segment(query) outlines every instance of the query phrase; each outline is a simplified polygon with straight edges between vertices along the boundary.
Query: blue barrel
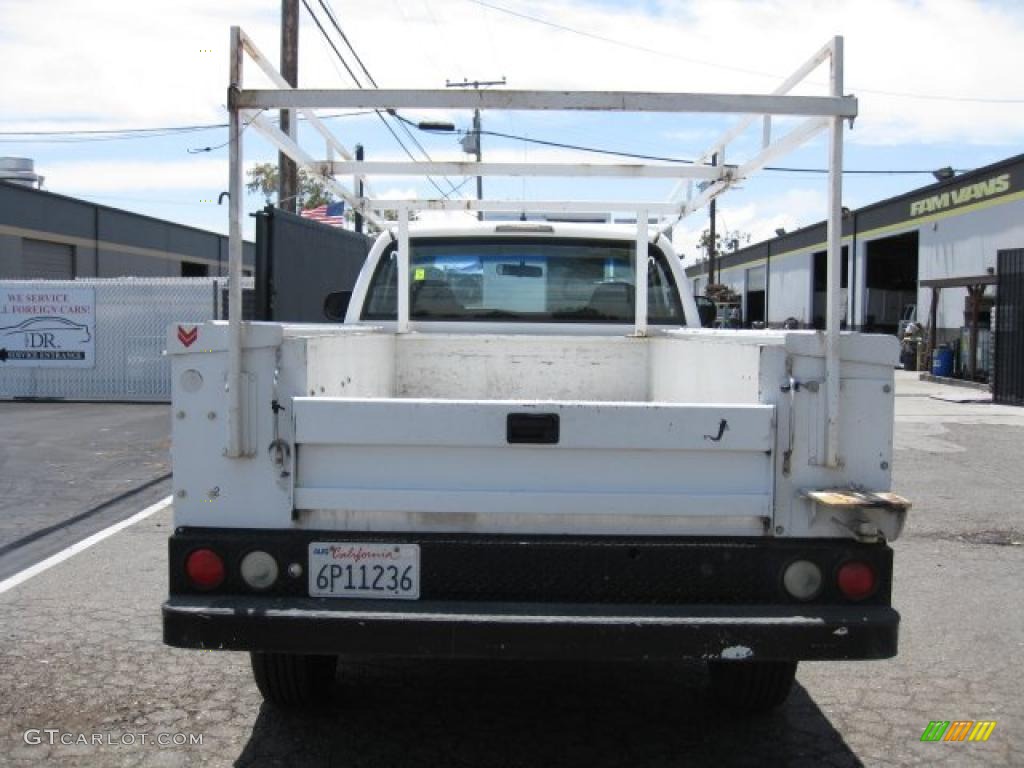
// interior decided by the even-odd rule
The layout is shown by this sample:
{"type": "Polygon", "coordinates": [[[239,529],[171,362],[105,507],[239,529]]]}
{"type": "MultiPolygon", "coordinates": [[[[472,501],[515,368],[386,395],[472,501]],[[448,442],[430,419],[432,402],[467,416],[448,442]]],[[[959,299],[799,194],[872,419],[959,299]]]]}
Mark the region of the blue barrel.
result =
{"type": "Polygon", "coordinates": [[[932,374],[936,376],[947,377],[951,377],[953,370],[953,351],[949,346],[942,345],[935,349],[933,356],[932,374]]]}

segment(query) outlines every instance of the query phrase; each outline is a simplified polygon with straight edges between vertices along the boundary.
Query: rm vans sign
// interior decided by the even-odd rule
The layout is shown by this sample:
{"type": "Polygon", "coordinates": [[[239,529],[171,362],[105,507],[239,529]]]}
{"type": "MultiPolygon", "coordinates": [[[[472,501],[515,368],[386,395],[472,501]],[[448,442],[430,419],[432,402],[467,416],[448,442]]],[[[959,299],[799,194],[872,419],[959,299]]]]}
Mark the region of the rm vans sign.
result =
{"type": "Polygon", "coordinates": [[[0,290],[0,366],[27,367],[59,367],[92,368],[95,363],[95,292],[93,288],[67,288],[41,289],[36,285],[23,289],[6,287],[0,290]]]}
{"type": "Polygon", "coordinates": [[[912,202],[910,206],[910,216],[915,217],[962,205],[1008,192],[1010,188],[1010,174],[1003,174],[983,181],[963,186],[955,189],[944,191],[923,199],[912,202]]]}

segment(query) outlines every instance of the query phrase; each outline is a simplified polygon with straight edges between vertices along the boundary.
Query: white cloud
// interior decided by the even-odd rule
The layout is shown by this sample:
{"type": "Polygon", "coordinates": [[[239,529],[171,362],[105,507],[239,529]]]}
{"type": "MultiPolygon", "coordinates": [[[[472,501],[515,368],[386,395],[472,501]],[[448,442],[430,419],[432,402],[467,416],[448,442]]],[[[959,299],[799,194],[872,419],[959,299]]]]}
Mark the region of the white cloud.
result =
{"type": "MultiPolygon", "coordinates": [[[[778,227],[790,231],[816,223],[824,218],[826,210],[825,190],[822,186],[818,188],[796,187],[778,195],[767,196],[738,205],[729,205],[722,210],[716,221],[717,232],[721,234],[733,231],[749,234],[751,244],[773,238],[778,227]]],[[[683,254],[685,264],[689,266],[705,254],[696,246],[708,224],[706,215],[696,214],[682,221],[673,231],[673,240],[677,250],[683,254]]]]}
{"type": "Polygon", "coordinates": [[[87,161],[50,164],[39,169],[46,179],[46,188],[64,194],[119,191],[201,190],[205,193],[224,188],[228,174],[227,161],[213,158],[203,158],[187,161],[87,161]]]}
{"type": "MultiPolygon", "coordinates": [[[[464,0],[332,0],[348,36],[381,87],[443,87],[446,79],[507,77],[511,88],[752,92],[768,91],[836,32],[846,35],[846,88],[860,99],[860,116],[848,140],[865,154],[882,145],[917,149],[937,144],[1019,146],[1024,142],[1024,104],[992,104],[909,98],[876,91],[988,98],[1018,97],[1024,5],[936,0],[698,0],[597,4],[580,0],[494,0],[497,4],[562,25],[663,53],[644,52],[526,21],[464,0]]],[[[223,122],[230,24],[241,24],[272,62],[277,60],[279,0],[106,0],[100,4],[77,0],[0,0],[0,44],[5,54],[0,89],[0,130],[153,126],[223,122]]],[[[81,159],[39,162],[51,190],[81,194],[139,190],[219,190],[226,187],[226,160],[207,156],[175,161],[144,154],[147,141],[123,144],[60,145],[83,149],[81,159]],[[85,151],[102,148],[110,161],[94,161],[85,151]]],[[[821,219],[824,195],[799,189],[771,197],[744,192],[725,214],[729,228],[751,231],[757,239],[821,219]]],[[[649,116],[650,134],[630,136],[624,148],[642,151],[655,140],[679,143],[675,155],[693,154],[732,122],[729,118],[688,123],[686,117],[649,116]]],[[[338,87],[349,79],[302,10],[300,82],[304,87],[338,87]]],[[[487,139],[487,161],[602,161],[599,157],[550,148],[501,146],[487,139]]],[[[601,132],[585,132],[573,113],[535,114],[530,128],[571,143],[601,144],[601,132]]],[[[375,183],[379,196],[426,194],[430,187],[397,177],[381,178],[375,183]]],[[[488,127],[523,134],[516,113],[488,113],[488,127]]],[[[331,123],[345,137],[368,135],[370,123],[359,118],[331,123]]],[[[447,120],[466,127],[466,113],[408,112],[410,119],[447,120]]],[[[596,184],[583,183],[574,197],[607,196],[596,184]]],[[[827,74],[822,68],[803,92],[823,92],[827,74]]],[[[407,159],[383,150],[390,143],[369,149],[373,159],[407,159]]],[[[695,238],[704,226],[684,221],[684,238],[695,238]]],[[[247,60],[247,84],[266,83],[247,60]]],[[[739,150],[750,152],[756,148],[757,125],[739,150]]],[[[434,153],[436,158],[467,159],[455,149],[434,153]]],[[[247,158],[253,159],[263,145],[247,141],[247,158]]],[[[551,189],[538,182],[521,189],[551,189]]]]}
{"type": "Polygon", "coordinates": [[[679,129],[660,132],[662,137],[680,143],[685,149],[685,154],[694,154],[703,150],[720,136],[722,131],[705,128],[697,128],[693,129],[679,129]]]}
{"type": "MultiPolygon", "coordinates": [[[[861,117],[851,139],[867,143],[964,141],[975,143],[1012,143],[1024,138],[1023,104],[969,104],[886,95],[877,91],[969,97],[1018,98],[1019,40],[1024,31],[1024,10],[1018,6],[932,0],[835,0],[693,0],[656,6],[608,5],[548,0],[505,1],[506,7],[562,25],[667,54],[657,55],[557,30],[458,0],[425,4],[399,3],[403,17],[395,19],[393,4],[358,4],[359,16],[350,15],[350,35],[381,82],[400,86],[439,87],[444,77],[508,75],[509,87],[757,92],[770,90],[836,33],[846,36],[846,88],[860,97],[861,117]],[[374,44],[381,28],[388,28],[389,46],[374,44]],[[416,51],[416,65],[393,51],[416,51]]],[[[813,77],[812,90],[824,94],[828,75],[823,66],[813,77]]]]}
{"type": "Polygon", "coordinates": [[[392,187],[385,188],[378,192],[379,199],[388,199],[405,200],[417,198],[417,191],[415,187],[392,187]]]}
{"type": "MultiPolygon", "coordinates": [[[[867,90],[1009,98],[1019,96],[1020,40],[1024,32],[1024,11],[1017,5],[931,0],[835,0],[691,0],[685,3],[595,5],[577,0],[504,0],[508,8],[569,27],[665,53],[657,55],[553,29],[460,0],[367,3],[335,0],[335,7],[347,33],[378,82],[385,87],[442,87],[446,79],[509,77],[509,87],[753,92],[768,90],[837,31],[846,35],[846,88],[860,97],[862,114],[851,140],[866,143],[934,142],[1009,143],[1024,139],[1024,104],[974,104],[895,97],[867,90]]],[[[91,4],[75,0],[6,0],[0,30],[6,59],[0,102],[18,107],[0,117],[5,128],[51,125],[148,125],[219,121],[224,115],[229,24],[242,24],[272,61],[277,59],[277,2],[114,0],[91,4]]],[[[336,87],[349,79],[302,11],[300,82],[308,87],[336,87]]],[[[248,63],[249,83],[260,83],[255,65],[248,63]]],[[[821,71],[814,78],[820,93],[827,76],[821,71]]]]}
{"type": "Polygon", "coordinates": [[[227,68],[228,28],[241,15],[264,36],[270,34],[272,16],[244,11],[245,3],[208,3],[197,0],[144,3],[116,0],[97,3],[69,0],[41,3],[30,0],[6,0],[3,12],[4,75],[0,102],[18,105],[16,114],[6,111],[2,121],[9,128],[37,125],[90,126],[146,126],[223,121],[227,68]]]}

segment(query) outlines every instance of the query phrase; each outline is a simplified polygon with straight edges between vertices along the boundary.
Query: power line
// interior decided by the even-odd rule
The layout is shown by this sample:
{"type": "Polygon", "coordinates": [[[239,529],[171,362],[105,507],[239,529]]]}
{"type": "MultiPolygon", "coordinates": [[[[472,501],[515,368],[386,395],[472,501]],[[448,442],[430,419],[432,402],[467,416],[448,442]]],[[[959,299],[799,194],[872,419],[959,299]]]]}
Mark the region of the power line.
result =
{"type": "Polygon", "coordinates": [[[379,87],[346,35],[343,31],[332,10],[324,0],[317,0],[327,15],[329,20],[332,24],[354,57],[369,81],[375,88],[379,87]]]}
{"type": "MultiPolygon", "coordinates": [[[[356,86],[360,89],[364,87],[332,40],[307,1],[302,0],[304,6],[325,40],[346,69],[356,86]]],[[[409,158],[415,162],[417,159],[400,138],[380,110],[374,110],[375,113],[392,136],[409,158]]],[[[427,179],[442,197],[449,197],[433,178],[427,176],[427,179]]],[[[327,13],[344,40],[348,41],[334,19],[332,14],[327,13]]],[[[367,71],[367,76],[372,84],[374,81],[367,71]]]]}
{"type": "MultiPolygon", "coordinates": [[[[694,160],[690,159],[637,153],[590,146],[566,143],[495,131],[481,130],[481,134],[563,149],[568,149],[604,155],[682,164],[695,164],[694,160]]],[[[932,174],[935,169],[920,170],[916,169],[844,169],[844,174],[884,175],[932,174]]],[[[828,169],[778,166],[765,166],[764,170],[782,172],[822,174],[828,173],[828,169]]],[[[399,119],[411,126],[420,127],[415,123],[398,115],[399,119]]],[[[447,131],[428,128],[419,128],[425,131],[438,133],[447,131]]],[[[957,174],[970,169],[956,169],[957,174]]],[[[467,134],[466,130],[460,133],[467,134]]]]}
{"type": "MultiPolygon", "coordinates": [[[[375,88],[379,87],[377,83],[341,27],[333,11],[325,0],[318,0],[332,26],[333,26],[353,56],[369,82],[375,88]]],[[[388,114],[399,119],[399,124],[405,134],[431,163],[433,158],[404,123],[404,119],[399,116],[395,110],[388,110],[388,114]]],[[[415,157],[406,149],[385,118],[382,112],[378,110],[378,115],[384,124],[414,162],[415,157]]],[[[451,196],[443,190],[431,177],[426,178],[444,198],[451,196]]],[[[363,86],[346,62],[345,66],[357,86],[362,90],[363,86]]],[[[457,191],[455,185],[447,176],[442,176],[454,194],[457,191]]],[[[326,32],[317,20],[317,25],[326,38],[326,32]]],[[[308,12],[313,15],[312,11],[308,4],[303,0],[308,12]]],[[[341,55],[332,43],[332,47],[340,59],[341,55]]]]}
{"type": "Polygon", "coordinates": [[[622,47],[686,62],[762,77],[775,77],[766,73],[687,57],[672,53],[609,37],[560,24],[540,17],[534,16],[480,0],[467,0],[474,4],[504,13],[508,15],[580,36],[622,47]]]}
{"type": "MultiPolygon", "coordinates": [[[[316,25],[324,39],[344,66],[356,86],[360,89],[364,87],[336,46],[306,0],[302,0],[304,6],[316,25]]],[[[373,110],[395,140],[410,159],[416,161],[417,159],[402,141],[383,115],[380,110],[373,110]]],[[[446,196],[444,192],[429,175],[428,180],[442,196],[446,196]]]]}
{"type": "MultiPolygon", "coordinates": [[[[508,15],[552,28],[610,44],[672,59],[765,78],[782,79],[782,77],[774,74],[685,57],[674,53],[637,44],[627,41],[601,35],[561,24],[539,17],[523,13],[482,0],[466,0],[470,3],[504,13],[508,15]]],[[[1013,104],[1024,103],[1024,99],[984,98],[980,97],[961,97],[860,88],[852,90],[886,96],[927,100],[972,103],[1013,104]]]]}
{"type": "MultiPolygon", "coordinates": [[[[229,123],[217,123],[188,126],[171,126],[148,128],[137,128],[117,129],[113,128],[95,129],[44,131],[0,131],[0,143],[81,143],[158,138],[177,135],[184,135],[211,130],[227,128],[229,123]]],[[[317,116],[322,120],[353,117],[374,114],[374,110],[363,110],[353,112],[337,113],[317,116]]]]}
{"type": "Polygon", "coordinates": [[[592,153],[639,159],[659,161],[682,164],[693,164],[695,160],[612,150],[610,149],[565,143],[487,130],[480,130],[481,134],[522,141],[545,146],[583,151],[592,153]]]}
{"type": "Polygon", "coordinates": [[[355,74],[347,62],[336,47],[318,18],[313,11],[307,0],[302,0],[303,5],[326,41],[332,49],[354,82],[360,89],[363,87],[355,74]]]}
{"type": "Polygon", "coordinates": [[[39,131],[0,131],[0,135],[60,136],[62,135],[123,134],[131,134],[136,133],[140,134],[166,131],[183,132],[203,130],[219,127],[226,127],[227,123],[220,124],[206,124],[186,126],[175,126],[144,128],[108,129],[94,129],[39,131]]]}
{"type": "MultiPolygon", "coordinates": [[[[482,130],[481,133],[489,135],[541,145],[559,148],[576,150],[593,153],[638,159],[659,161],[682,164],[694,164],[695,160],[689,159],[661,156],[621,151],[603,148],[571,144],[499,132],[482,130]]],[[[870,174],[887,175],[932,174],[934,169],[923,170],[911,169],[844,169],[843,173],[850,174],[870,174]]],[[[763,170],[782,172],[796,172],[820,174],[828,173],[828,169],[773,166],[765,166],[763,170]]],[[[958,173],[963,171],[958,169],[958,173]]]]}
{"type": "MultiPolygon", "coordinates": [[[[216,146],[209,146],[201,148],[189,148],[186,150],[188,154],[200,154],[213,151],[225,147],[230,143],[230,139],[216,146]]],[[[251,119],[244,123],[240,131],[240,135],[244,133],[248,128],[266,109],[261,109],[254,114],[251,119]]]]}

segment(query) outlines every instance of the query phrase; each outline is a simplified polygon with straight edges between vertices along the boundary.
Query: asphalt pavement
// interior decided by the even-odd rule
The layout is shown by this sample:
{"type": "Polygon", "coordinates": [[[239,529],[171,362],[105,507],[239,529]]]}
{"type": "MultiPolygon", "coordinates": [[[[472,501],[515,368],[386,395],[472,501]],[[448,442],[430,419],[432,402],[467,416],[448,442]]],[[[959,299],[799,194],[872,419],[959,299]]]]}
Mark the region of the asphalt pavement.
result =
{"type": "Polygon", "coordinates": [[[0,401],[0,576],[1,580],[169,494],[170,462],[169,458],[170,406],[153,404],[0,401]]]}
{"type": "Polygon", "coordinates": [[[790,765],[795,766],[1024,765],[1024,607],[1018,593],[1024,562],[1024,409],[932,399],[972,396],[958,389],[919,382],[909,374],[898,374],[895,490],[915,501],[904,536],[896,542],[894,601],[903,616],[900,656],[883,662],[801,663],[797,687],[785,707],[769,715],[745,717],[710,704],[703,691],[704,671],[695,664],[380,663],[341,667],[334,706],[318,715],[284,715],[262,704],[243,654],[174,650],[161,644],[159,607],[166,594],[165,540],[171,529],[171,510],[166,508],[0,595],[0,764],[27,766],[49,761],[81,766],[290,765],[371,766],[567,766],[790,765]],[[997,726],[986,743],[921,743],[920,736],[931,720],[995,720],[997,726]]]}

